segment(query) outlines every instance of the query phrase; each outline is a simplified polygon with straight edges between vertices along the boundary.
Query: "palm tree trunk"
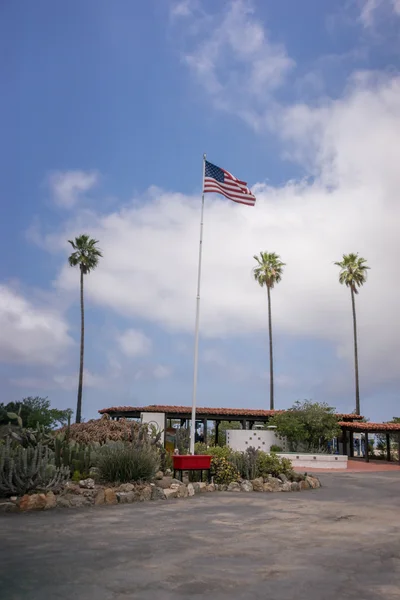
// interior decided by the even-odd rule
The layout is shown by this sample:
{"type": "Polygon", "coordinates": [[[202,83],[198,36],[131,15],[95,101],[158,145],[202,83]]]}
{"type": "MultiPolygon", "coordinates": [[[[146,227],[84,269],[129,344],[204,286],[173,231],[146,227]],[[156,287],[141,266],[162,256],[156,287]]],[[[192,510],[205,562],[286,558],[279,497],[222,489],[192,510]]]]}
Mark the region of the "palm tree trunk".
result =
{"type": "Polygon", "coordinates": [[[268,304],[268,313],[269,335],[269,346],[270,368],[270,410],[274,410],[274,389],[273,366],[273,353],[272,332],[272,328],[271,305],[270,288],[271,287],[267,286],[268,304]]]}
{"type": "Polygon", "coordinates": [[[81,315],[81,329],[80,352],[80,360],[79,375],[78,392],[77,401],[76,418],[75,422],[80,424],[81,420],[82,399],[83,377],[84,353],[84,273],[82,267],[80,269],[80,293],[81,315]]]}
{"type": "Polygon", "coordinates": [[[359,382],[358,357],[357,329],[356,315],[355,302],[355,296],[353,288],[351,288],[352,309],[353,319],[354,343],[355,372],[355,381],[356,403],[356,414],[360,416],[360,405],[359,382]]]}

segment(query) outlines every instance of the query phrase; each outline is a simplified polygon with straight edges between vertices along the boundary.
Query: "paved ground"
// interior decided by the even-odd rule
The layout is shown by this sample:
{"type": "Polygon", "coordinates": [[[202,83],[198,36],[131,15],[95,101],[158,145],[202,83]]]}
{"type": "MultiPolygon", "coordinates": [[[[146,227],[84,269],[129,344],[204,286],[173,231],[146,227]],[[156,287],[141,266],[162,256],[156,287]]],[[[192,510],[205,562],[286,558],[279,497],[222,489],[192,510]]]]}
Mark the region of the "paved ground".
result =
{"type": "Polygon", "coordinates": [[[2,600],[188,600],[229,600],[389,600],[400,599],[400,474],[388,472],[376,474],[326,474],[320,477],[325,487],[310,492],[271,494],[206,494],[186,500],[72,510],[64,510],[18,515],[5,515],[0,518],[0,596],[2,600]]]}
{"type": "Polygon", "coordinates": [[[400,476],[400,467],[399,463],[389,462],[391,463],[381,460],[371,460],[367,462],[362,458],[354,458],[348,460],[347,469],[316,469],[307,467],[308,472],[322,473],[355,472],[353,473],[374,472],[383,472],[387,471],[398,472],[400,476]]]}

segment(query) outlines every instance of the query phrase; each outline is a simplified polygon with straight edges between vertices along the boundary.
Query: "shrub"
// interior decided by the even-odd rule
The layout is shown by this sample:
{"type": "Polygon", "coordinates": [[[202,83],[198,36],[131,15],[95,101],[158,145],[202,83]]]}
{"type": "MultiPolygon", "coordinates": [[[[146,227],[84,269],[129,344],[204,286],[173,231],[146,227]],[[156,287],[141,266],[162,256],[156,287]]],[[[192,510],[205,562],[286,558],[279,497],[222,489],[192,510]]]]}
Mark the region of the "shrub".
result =
{"type": "Polygon", "coordinates": [[[277,453],[282,452],[283,448],[278,445],[274,444],[270,446],[270,452],[272,452],[277,453]]]}
{"type": "Polygon", "coordinates": [[[285,458],[280,459],[275,453],[268,454],[264,452],[259,451],[257,458],[257,477],[266,477],[269,475],[276,477],[280,474],[290,475],[292,471],[292,466],[290,460],[285,458]]]}
{"type": "Polygon", "coordinates": [[[69,469],[64,467],[58,468],[55,465],[54,452],[42,444],[38,444],[34,447],[30,446],[24,447],[20,445],[12,446],[10,438],[7,438],[4,444],[0,446],[0,494],[5,496],[18,495],[22,495],[32,491],[58,490],[68,479],[70,475],[69,469]]]}
{"type": "Polygon", "coordinates": [[[234,452],[230,459],[239,472],[242,478],[251,480],[257,477],[257,459],[259,451],[252,447],[250,447],[244,452],[234,452]]]}
{"type": "Polygon", "coordinates": [[[114,483],[118,482],[123,483],[133,481],[148,481],[153,479],[159,468],[160,462],[159,456],[153,447],[145,445],[141,446],[136,446],[128,442],[111,442],[98,449],[96,456],[95,463],[99,470],[100,476],[102,480],[114,483]]]}
{"type": "Polygon", "coordinates": [[[232,482],[238,481],[240,478],[240,473],[233,464],[223,457],[218,457],[214,456],[211,461],[211,466],[210,473],[213,478],[215,483],[220,484],[228,484],[232,482]]]}

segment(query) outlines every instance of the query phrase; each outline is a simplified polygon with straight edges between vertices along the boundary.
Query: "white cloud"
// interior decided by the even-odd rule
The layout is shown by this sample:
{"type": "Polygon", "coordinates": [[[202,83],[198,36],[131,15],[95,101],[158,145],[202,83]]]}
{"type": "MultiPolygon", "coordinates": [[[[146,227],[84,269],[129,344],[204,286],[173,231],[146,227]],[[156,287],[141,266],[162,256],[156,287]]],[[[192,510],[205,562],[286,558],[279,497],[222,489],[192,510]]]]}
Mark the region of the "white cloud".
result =
{"type": "Polygon", "coordinates": [[[163,379],[168,377],[172,374],[172,370],[171,368],[164,365],[158,365],[153,369],[152,373],[155,379],[163,379]]]}
{"type": "Polygon", "coordinates": [[[93,188],[98,181],[98,172],[87,172],[80,170],[72,170],[63,172],[59,171],[51,173],[48,178],[48,182],[54,203],[61,207],[69,209],[75,206],[83,194],[93,188]]]}
{"type": "Polygon", "coordinates": [[[361,0],[361,4],[359,20],[366,29],[369,29],[375,27],[377,16],[382,10],[386,16],[400,15],[400,0],[361,0]]]}
{"type": "Polygon", "coordinates": [[[194,11],[197,6],[196,0],[181,0],[177,2],[173,2],[170,8],[170,14],[172,18],[186,17],[190,16],[194,11]]]}
{"type": "Polygon", "coordinates": [[[122,352],[129,357],[137,357],[146,355],[150,353],[152,346],[151,340],[143,332],[133,329],[129,329],[117,336],[117,342],[122,352]]]}
{"type": "MultiPolygon", "coordinates": [[[[272,292],[272,307],[275,332],[314,337],[333,342],[340,353],[351,360],[352,336],[350,298],[347,290],[338,284],[338,273],[333,264],[345,252],[357,251],[367,258],[371,268],[369,280],[357,299],[360,334],[360,358],[370,377],[385,374],[398,375],[397,358],[400,351],[400,341],[394,325],[397,321],[397,301],[400,285],[395,276],[400,245],[398,233],[400,223],[398,150],[400,135],[400,77],[379,77],[363,73],[353,79],[344,97],[314,109],[307,106],[296,106],[281,112],[279,133],[295,158],[311,169],[316,179],[288,183],[282,187],[255,185],[258,198],[256,208],[238,206],[224,199],[206,197],[201,312],[201,335],[211,337],[243,335],[267,332],[266,295],[251,279],[252,255],[261,250],[276,250],[287,264],[282,282],[272,292]]],[[[193,333],[200,206],[199,198],[164,192],[153,187],[145,197],[114,213],[90,218],[93,235],[101,241],[104,257],[98,269],[93,273],[87,291],[90,300],[127,316],[143,318],[173,331],[193,333]]],[[[55,284],[61,290],[76,290],[77,278],[65,265],[55,284]]]]}
{"type": "Polygon", "coordinates": [[[141,380],[153,380],[164,379],[169,377],[172,373],[172,369],[170,367],[163,365],[159,364],[154,366],[145,366],[138,369],[134,374],[134,379],[138,381],[141,380]]]}
{"type": "MultiPolygon", "coordinates": [[[[74,374],[56,374],[43,377],[22,377],[9,380],[11,384],[16,386],[34,390],[63,390],[72,391],[78,388],[78,373],[74,374]]],[[[102,376],[91,373],[90,371],[84,370],[84,388],[94,388],[103,389],[108,383],[108,379],[102,376]]]]}
{"type": "Polygon", "coordinates": [[[201,41],[194,44],[194,48],[184,54],[184,61],[192,71],[201,85],[210,95],[216,107],[239,114],[246,120],[253,121],[253,111],[248,112],[249,101],[264,106],[269,94],[281,85],[294,62],[288,55],[284,46],[270,41],[268,33],[259,20],[255,17],[251,3],[245,0],[236,0],[227,4],[225,12],[212,17],[208,15],[196,18],[204,21],[206,33],[201,41]]]}
{"type": "Polygon", "coordinates": [[[45,306],[37,306],[6,285],[0,285],[0,360],[5,363],[39,364],[58,364],[64,357],[67,350],[73,345],[73,341],[68,332],[68,325],[58,313],[45,306]]]}

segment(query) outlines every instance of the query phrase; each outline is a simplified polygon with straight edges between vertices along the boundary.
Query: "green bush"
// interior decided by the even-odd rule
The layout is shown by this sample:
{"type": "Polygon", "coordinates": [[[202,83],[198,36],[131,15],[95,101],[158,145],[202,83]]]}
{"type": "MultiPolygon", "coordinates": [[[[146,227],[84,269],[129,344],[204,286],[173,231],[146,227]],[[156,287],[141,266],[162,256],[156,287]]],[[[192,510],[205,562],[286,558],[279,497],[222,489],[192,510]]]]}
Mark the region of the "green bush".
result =
{"type": "Polygon", "coordinates": [[[257,477],[266,477],[269,475],[276,477],[281,474],[289,475],[292,471],[292,467],[291,463],[289,459],[283,458],[282,459],[272,452],[268,454],[259,450],[257,458],[257,477]]]}
{"type": "Polygon", "coordinates": [[[270,452],[272,452],[277,453],[282,452],[283,448],[278,445],[274,444],[270,446],[270,452]]]}
{"type": "Polygon", "coordinates": [[[211,466],[210,473],[213,478],[215,483],[220,484],[228,484],[232,482],[238,481],[240,478],[240,473],[232,463],[223,457],[218,457],[216,456],[211,459],[211,466]]]}
{"type": "Polygon", "coordinates": [[[55,465],[54,452],[42,444],[38,444],[34,447],[30,446],[26,447],[19,445],[12,446],[11,438],[6,438],[5,443],[0,446],[0,495],[8,496],[15,495],[23,495],[29,492],[34,491],[58,490],[69,478],[70,474],[69,469],[64,467],[58,468],[55,465]]]}
{"type": "Polygon", "coordinates": [[[232,454],[232,450],[227,446],[207,446],[205,443],[199,442],[195,444],[195,454],[200,455],[209,455],[214,456],[220,458],[225,458],[229,459],[232,454]]]}
{"type": "Polygon", "coordinates": [[[99,469],[99,473],[102,480],[113,483],[123,483],[133,481],[148,481],[153,479],[160,466],[160,458],[156,450],[152,447],[144,445],[140,447],[128,442],[111,442],[99,448],[96,454],[95,462],[95,466],[99,469]]]}
{"type": "Polygon", "coordinates": [[[257,460],[259,451],[252,447],[250,447],[244,452],[234,452],[230,458],[230,460],[237,469],[243,479],[251,480],[257,477],[257,460]]]}

